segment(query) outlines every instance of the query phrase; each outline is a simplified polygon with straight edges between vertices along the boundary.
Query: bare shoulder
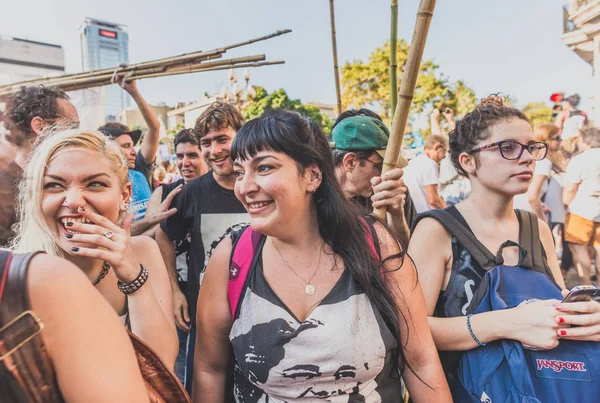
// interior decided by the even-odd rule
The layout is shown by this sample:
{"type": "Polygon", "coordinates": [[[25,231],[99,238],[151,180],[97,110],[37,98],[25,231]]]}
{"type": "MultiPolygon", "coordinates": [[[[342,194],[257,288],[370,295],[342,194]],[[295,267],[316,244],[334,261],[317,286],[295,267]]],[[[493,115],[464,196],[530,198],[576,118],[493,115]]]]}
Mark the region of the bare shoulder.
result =
{"type": "Polygon", "coordinates": [[[413,233],[411,237],[411,245],[413,239],[422,237],[433,238],[437,240],[450,240],[450,234],[442,224],[437,220],[430,217],[426,217],[421,219],[415,227],[413,233]]]}

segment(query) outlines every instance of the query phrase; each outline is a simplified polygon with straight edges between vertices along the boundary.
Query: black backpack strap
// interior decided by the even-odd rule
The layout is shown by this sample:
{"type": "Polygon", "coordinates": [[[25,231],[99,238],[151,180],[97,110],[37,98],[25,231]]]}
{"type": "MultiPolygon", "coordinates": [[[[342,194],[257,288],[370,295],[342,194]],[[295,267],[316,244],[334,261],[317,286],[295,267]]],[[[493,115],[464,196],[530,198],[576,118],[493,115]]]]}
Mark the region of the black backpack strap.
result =
{"type": "Polygon", "coordinates": [[[470,254],[479,266],[486,271],[497,265],[495,257],[475,236],[473,232],[446,210],[432,210],[419,214],[413,223],[412,232],[420,220],[427,217],[433,218],[442,224],[447,231],[457,239],[460,244],[468,250],[470,254]]]}
{"type": "Polygon", "coordinates": [[[527,211],[516,209],[515,211],[520,222],[520,227],[519,242],[528,253],[529,260],[524,261],[524,267],[546,274],[554,281],[555,281],[554,277],[547,263],[547,260],[544,255],[543,246],[541,242],[539,229],[538,218],[534,213],[527,211]]]}

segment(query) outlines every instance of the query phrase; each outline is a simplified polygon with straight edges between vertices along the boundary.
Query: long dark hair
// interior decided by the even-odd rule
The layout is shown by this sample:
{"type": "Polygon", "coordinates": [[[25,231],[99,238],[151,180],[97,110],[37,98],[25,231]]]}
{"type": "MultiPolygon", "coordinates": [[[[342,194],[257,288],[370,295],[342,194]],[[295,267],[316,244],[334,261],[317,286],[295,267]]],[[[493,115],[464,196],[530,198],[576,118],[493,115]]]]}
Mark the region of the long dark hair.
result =
{"type": "MultiPolygon", "coordinates": [[[[333,156],[325,136],[314,123],[297,113],[281,109],[267,111],[263,115],[244,124],[235,137],[230,150],[232,159],[246,160],[255,156],[261,151],[270,150],[283,153],[295,160],[301,173],[310,164],[317,163],[322,172],[322,183],[313,196],[317,212],[318,228],[323,239],[331,248],[333,252],[341,257],[350,273],[382,317],[396,341],[395,355],[395,363],[401,363],[399,369],[403,371],[405,361],[399,326],[400,316],[393,292],[387,286],[381,272],[380,264],[371,253],[365,234],[365,224],[358,219],[363,214],[358,207],[345,198],[335,176],[333,156]]],[[[404,257],[403,252],[397,257],[404,257]]]]}

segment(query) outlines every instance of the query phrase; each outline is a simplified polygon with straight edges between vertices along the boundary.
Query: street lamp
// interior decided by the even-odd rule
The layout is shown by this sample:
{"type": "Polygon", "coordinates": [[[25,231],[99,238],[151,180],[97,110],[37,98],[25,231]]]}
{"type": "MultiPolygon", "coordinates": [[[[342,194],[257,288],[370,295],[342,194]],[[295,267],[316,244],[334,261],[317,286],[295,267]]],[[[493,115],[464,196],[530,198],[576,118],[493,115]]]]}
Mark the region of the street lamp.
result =
{"type": "Polygon", "coordinates": [[[252,102],[256,94],[254,88],[249,84],[250,78],[250,73],[248,69],[245,69],[244,74],[244,79],[246,83],[245,87],[241,89],[238,83],[237,75],[234,69],[230,69],[228,72],[229,86],[224,85],[219,93],[219,97],[226,102],[234,104],[240,110],[244,108],[248,103],[252,102]]]}

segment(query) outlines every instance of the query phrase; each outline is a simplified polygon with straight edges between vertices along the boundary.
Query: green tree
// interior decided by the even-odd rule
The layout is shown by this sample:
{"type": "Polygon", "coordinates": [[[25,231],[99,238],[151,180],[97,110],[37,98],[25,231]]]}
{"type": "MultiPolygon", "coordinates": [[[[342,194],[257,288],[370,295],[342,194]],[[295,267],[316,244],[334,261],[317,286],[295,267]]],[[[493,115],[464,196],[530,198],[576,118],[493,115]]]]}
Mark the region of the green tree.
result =
{"type": "Polygon", "coordinates": [[[317,107],[302,104],[300,100],[290,98],[284,89],[280,89],[269,94],[263,87],[255,87],[256,94],[252,102],[242,110],[242,114],[246,120],[261,116],[266,110],[273,109],[283,108],[295,111],[312,120],[323,130],[325,134],[329,134],[333,123],[327,116],[321,113],[317,107]]]}
{"type": "MultiPolygon", "coordinates": [[[[368,62],[359,61],[347,62],[342,68],[342,83],[343,87],[342,102],[345,108],[356,108],[374,106],[378,107],[380,113],[385,120],[391,120],[390,91],[390,76],[389,71],[390,61],[389,42],[385,42],[383,46],[374,50],[369,57],[368,62]]],[[[465,113],[476,104],[475,92],[462,81],[450,83],[447,78],[439,73],[439,66],[431,60],[424,60],[421,64],[414,95],[411,113],[421,113],[428,107],[440,108],[446,106],[453,108],[459,116],[465,113]]],[[[398,81],[401,82],[409,46],[405,39],[397,42],[398,72],[398,81]]]]}
{"type": "Polygon", "coordinates": [[[553,111],[551,107],[547,106],[544,102],[535,102],[526,104],[523,108],[523,112],[529,119],[531,123],[535,128],[538,124],[547,123],[553,123],[553,119],[552,115],[553,111]]]}

